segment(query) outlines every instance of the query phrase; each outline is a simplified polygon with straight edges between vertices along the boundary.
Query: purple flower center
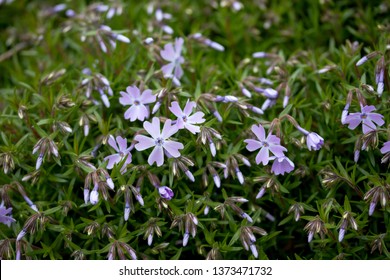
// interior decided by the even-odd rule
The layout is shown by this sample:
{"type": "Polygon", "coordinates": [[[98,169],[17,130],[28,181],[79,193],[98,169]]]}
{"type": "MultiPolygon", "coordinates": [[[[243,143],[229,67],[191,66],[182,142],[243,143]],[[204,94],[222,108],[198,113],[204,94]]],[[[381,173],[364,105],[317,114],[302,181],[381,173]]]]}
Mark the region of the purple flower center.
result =
{"type": "Polygon", "coordinates": [[[120,157],[122,157],[122,159],[125,155],[121,150],[119,153],[120,157]]]}
{"type": "Polygon", "coordinates": [[[137,106],[141,104],[140,101],[136,100],[134,101],[134,105],[138,105],[137,106]]]}
{"type": "Polygon", "coordinates": [[[157,138],[155,142],[157,146],[162,146],[164,143],[164,139],[160,138],[157,138]]]}
{"type": "Polygon", "coordinates": [[[367,114],[365,113],[361,113],[361,119],[366,119],[367,118],[367,114]]]}
{"type": "Polygon", "coordinates": [[[187,116],[185,114],[182,118],[184,122],[187,122],[187,116]]]}
{"type": "Polygon", "coordinates": [[[260,143],[262,143],[264,147],[269,147],[269,145],[267,141],[263,141],[260,143]]]}

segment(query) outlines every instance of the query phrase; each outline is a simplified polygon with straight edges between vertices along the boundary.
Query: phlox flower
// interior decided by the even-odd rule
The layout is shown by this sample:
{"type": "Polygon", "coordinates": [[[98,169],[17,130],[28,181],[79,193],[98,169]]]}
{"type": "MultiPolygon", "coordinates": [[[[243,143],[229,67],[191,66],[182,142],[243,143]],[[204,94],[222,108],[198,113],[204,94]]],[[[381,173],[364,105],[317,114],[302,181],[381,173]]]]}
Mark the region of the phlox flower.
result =
{"type": "Polygon", "coordinates": [[[315,151],[321,149],[324,144],[324,140],[321,136],[314,132],[310,132],[302,128],[303,127],[298,126],[297,128],[300,132],[304,134],[306,138],[306,141],[307,147],[309,151],[313,150],[315,151]]]}
{"type": "Polygon", "coordinates": [[[276,175],[284,175],[284,173],[290,173],[293,169],[294,171],[294,164],[288,157],[284,156],[280,157],[275,157],[271,168],[271,172],[272,172],[276,175]]]}
{"type": "Polygon", "coordinates": [[[382,148],[380,150],[381,153],[384,154],[389,153],[390,151],[390,141],[388,141],[384,143],[382,148]]]}
{"type": "Polygon", "coordinates": [[[181,55],[182,47],[184,42],[183,38],[176,38],[174,45],[171,43],[166,44],[160,52],[161,57],[167,61],[169,61],[169,63],[165,65],[161,69],[163,73],[165,78],[172,78],[173,82],[178,86],[180,86],[180,81],[179,81],[183,74],[183,70],[180,64],[184,63],[184,59],[181,55]]]}
{"type": "Polygon", "coordinates": [[[171,107],[169,107],[169,109],[177,118],[176,125],[178,129],[182,129],[185,128],[191,132],[191,133],[195,134],[200,132],[200,127],[195,125],[195,124],[199,124],[205,122],[205,119],[203,118],[204,114],[203,112],[196,112],[192,114],[193,109],[196,107],[196,103],[192,101],[191,102],[188,100],[183,110],[180,108],[179,103],[175,101],[171,103],[171,107]]]}
{"type": "Polygon", "coordinates": [[[272,159],[269,154],[270,150],[276,157],[280,157],[284,156],[284,152],[288,150],[280,144],[280,138],[270,133],[266,138],[264,127],[260,124],[258,125],[253,125],[251,129],[258,139],[259,140],[247,139],[243,141],[248,144],[246,147],[250,152],[260,149],[260,150],[256,157],[256,163],[258,164],[263,163],[263,165],[267,165],[270,159],[272,159]]]}
{"type": "Polygon", "coordinates": [[[164,162],[164,151],[168,153],[169,156],[176,158],[180,156],[179,150],[184,148],[183,144],[178,142],[167,139],[178,131],[178,127],[171,125],[172,121],[168,119],[165,123],[163,128],[160,133],[160,122],[159,118],[155,117],[152,119],[152,123],[145,121],[143,125],[144,129],[153,137],[149,137],[142,135],[136,135],[135,140],[139,142],[134,146],[138,151],[142,151],[154,147],[153,150],[149,156],[148,160],[149,166],[156,162],[157,166],[161,166],[164,162]]]}
{"type": "Polygon", "coordinates": [[[108,156],[103,159],[108,162],[107,167],[107,169],[111,169],[115,166],[114,165],[119,163],[125,158],[127,159],[126,160],[121,169],[121,173],[127,172],[126,171],[126,166],[131,163],[132,159],[132,155],[131,155],[130,151],[132,148],[131,147],[127,148],[127,139],[117,135],[116,140],[111,134],[108,140],[108,143],[117,153],[108,156]]]}
{"type": "Polygon", "coordinates": [[[345,124],[349,124],[348,128],[352,130],[356,128],[361,122],[362,124],[363,133],[366,134],[376,129],[376,125],[381,126],[385,123],[381,114],[375,113],[371,113],[371,112],[376,110],[375,106],[370,105],[372,106],[365,105],[367,106],[361,106],[361,112],[352,113],[347,116],[345,120],[345,124]]]}
{"type": "Polygon", "coordinates": [[[146,104],[152,103],[156,101],[156,96],[153,95],[150,89],[145,90],[141,93],[139,89],[135,86],[130,86],[126,88],[126,92],[121,91],[120,94],[122,95],[119,100],[119,101],[123,106],[130,105],[130,107],[125,113],[123,118],[128,119],[133,122],[137,119],[143,121],[149,117],[149,108],[146,104]]]}
{"type": "Polygon", "coordinates": [[[160,195],[160,197],[165,199],[170,200],[173,198],[174,194],[174,192],[169,187],[165,186],[162,186],[158,188],[158,191],[160,195]]]}
{"type": "Polygon", "coordinates": [[[12,218],[12,208],[6,208],[2,202],[0,205],[0,223],[2,223],[10,227],[11,223],[15,222],[15,220],[16,219],[12,218]]]}

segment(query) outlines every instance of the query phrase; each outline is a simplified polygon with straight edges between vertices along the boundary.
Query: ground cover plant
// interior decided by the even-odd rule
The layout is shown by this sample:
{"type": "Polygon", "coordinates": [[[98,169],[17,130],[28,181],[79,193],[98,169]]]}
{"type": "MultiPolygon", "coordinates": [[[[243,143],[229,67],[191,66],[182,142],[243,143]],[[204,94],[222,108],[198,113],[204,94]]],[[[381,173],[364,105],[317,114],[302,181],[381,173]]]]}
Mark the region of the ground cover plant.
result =
{"type": "Polygon", "coordinates": [[[369,259],[389,259],[389,218],[390,178],[388,173],[390,154],[389,73],[390,25],[389,21],[390,5],[387,1],[266,1],[203,0],[197,1],[29,1],[0,1],[0,137],[0,259],[369,259]]]}

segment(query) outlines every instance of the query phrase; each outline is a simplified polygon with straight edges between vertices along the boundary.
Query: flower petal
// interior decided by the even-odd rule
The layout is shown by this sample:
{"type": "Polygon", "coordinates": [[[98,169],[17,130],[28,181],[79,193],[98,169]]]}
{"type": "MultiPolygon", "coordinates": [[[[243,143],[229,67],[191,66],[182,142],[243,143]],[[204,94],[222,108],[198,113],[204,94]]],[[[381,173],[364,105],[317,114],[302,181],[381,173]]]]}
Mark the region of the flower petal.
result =
{"type": "Polygon", "coordinates": [[[111,135],[110,136],[108,140],[109,145],[113,148],[116,149],[114,150],[118,152],[120,151],[118,147],[114,137],[111,135]]]}
{"type": "Polygon", "coordinates": [[[265,139],[265,131],[262,125],[260,123],[258,126],[254,125],[252,125],[251,129],[254,134],[256,135],[259,140],[264,141],[265,139]]]}
{"type": "Polygon", "coordinates": [[[173,61],[175,58],[175,51],[172,43],[169,43],[165,45],[163,50],[160,51],[160,54],[162,58],[168,61],[173,61]]]}
{"type": "Polygon", "coordinates": [[[166,139],[168,138],[174,134],[178,131],[178,127],[174,125],[171,125],[172,121],[168,119],[168,120],[165,121],[163,129],[161,133],[161,137],[164,139],[166,139]]]}
{"type": "Polygon", "coordinates": [[[187,122],[188,123],[184,123],[184,127],[188,130],[193,134],[199,133],[200,131],[200,127],[189,123],[187,122]]]}
{"type": "Polygon", "coordinates": [[[121,93],[120,91],[121,97],[120,96],[119,101],[122,105],[126,106],[124,105],[132,105],[134,103],[134,99],[131,95],[126,92],[121,91],[121,93]]]}
{"type": "Polygon", "coordinates": [[[108,163],[106,167],[108,169],[112,169],[117,162],[118,164],[121,160],[121,156],[118,154],[112,154],[114,155],[110,155],[104,158],[105,161],[108,161],[108,163]]]}
{"type": "Polygon", "coordinates": [[[165,78],[170,78],[172,77],[172,73],[174,69],[175,65],[173,62],[168,64],[167,64],[163,66],[162,67],[161,69],[163,73],[165,78]]]}
{"type": "Polygon", "coordinates": [[[183,117],[184,114],[178,102],[174,101],[175,102],[172,102],[170,107],[169,108],[169,109],[175,116],[179,118],[183,117]]]}
{"type": "Polygon", "coordinates": [[[182,47],[184,42],[183,38],[176,38],[175,41],[175,49],[176,55],[180,55],[182,51],[182,47]]]}
{"type": "Polygon", "coordinates": [[[192,112],[193,110],[196,106],[196,102],[187,100],[186,104],[183,111],[186,116],[189,116],[192,112]]]}
{"type": "Polygon", "coordinates": [[[381,126],[385,123],[383,119],[384,118],[383,115],[376,113],[370,113],[369,115],[368,113],[368,118],[374,122],[379,126],[381,126]]]}
{"type": "Polygon", "coordinates": [[[125,120],[126,119],[128,119],[132,122],[135,121],[138,117],[138,107],[140,107],[136,105],[132,105],[129,109],[127,109],[124,115],[125,120]]]}
{"type": "Polygon", "coordinates": [[[158,139],[156,138],[160,137],[160,121],[158,117],[153,117],[152,122],[152,123],[145,121],[143,124],[144,129],[155,139],[158,139]]]}
{"type": "Polygon", "coordinates": [[[134,86],[128,86],[126,89],[126,90],[129,94],[129,95],[135,99],[138,99],[140,96],[140,91],[138,87],[134,86]]]}
{"type": "Polygon", "coordinates": [[[263,165],[267,165],[269,161],[269,151],[268,147],[265,147],[263,146],[257,155],[255,160],[257,164],[263,163],[263,165]]]}
{"type": "Polygon", "coordinates": [[[149,111],[148,107],[142,104],[141,104],[136,107],[138,107],[137,114],[137,118],[141,121],[142,121],[146,120],[144,119],[149,117],[149,111]]]}
{"type": "Polygon", "coordinates": [[[135,136],[134,140],[139,142],[136,145],[135,143],[135,147],[138,151],[142,151],[150,148],[151,147],[155,146],[156,144],[154,139],[143,135],[138,135],[136,136],[135,136]]]}
{"type": "Polygon", "coordinates": [[[182,68],[180,64],[176,64],[174,72],[174,76],[178,79],[180,79],[183,75],[184,73],[182,68]]]}
{"type": "Polygon", "coordinates": [[[280,145],[271,145],[270,144],[269,149],[276,157],[280,157],[284,156],[284,152],[288,151],[287,150],[286,148],[280,145]]]}
{"type": "Polygon", "coordinates": [[[149,165],[153,165],[154,162],[156,162],[157,166],[161,166],[164,162],[164,157],[163,148],[160,146],[155,146],[155,147],[149,157],[148,160],[149,165]]]}
{"type": "Polygon", "coordinates": [[[264,145],[262,143],[256,140],[251,139],[247,139],[243,141],[246,143],[247,143],[246,149],[251,152],[259,149],[264,145]]]}
{"type": "Polygon", "coordinates": [[[180,156],[180,154],[179,150],[184,148],[184,146],[182,143],[174,141],[164,141],[163,147],[164,147],[172,157],[176,158],[180,156]]]}
{"type": "Polygon", "coordinates": [[[127,139],[125,138],[120,137],[122,136],[117,136],[116,138],[116,142],[117,142],[119,147],[119,151],[124,152],[127,148],[127,139]]]}
{"type": "Polygon", "coordinates": [[[205,119],[202,117],[204,117],[204,113],[202,112],[197,112],[187,118],[187,122],[191,124],[199,124],[205,122],[205,119]]]}
{"type": "Polygon", "coordinates": [[[149,89],[145,90],[144,90],[139,98],[139,101],[143,104],[147,104],[152,103],[156,101],[156,96],[151,93],[153,92],[149,89]]]}

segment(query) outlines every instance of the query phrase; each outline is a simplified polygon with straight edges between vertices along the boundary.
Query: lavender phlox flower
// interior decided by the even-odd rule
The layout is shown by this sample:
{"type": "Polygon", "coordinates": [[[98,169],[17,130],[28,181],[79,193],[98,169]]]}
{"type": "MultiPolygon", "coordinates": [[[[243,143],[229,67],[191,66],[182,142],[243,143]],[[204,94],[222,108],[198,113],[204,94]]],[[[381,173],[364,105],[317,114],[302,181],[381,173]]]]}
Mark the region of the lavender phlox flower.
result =
{"type": "Polygon", "coordinates": [[[168,119],[165,123],[163,128],[160,133],[160,121],[158,117],[154,117],[151,123],[147,121],[144,122],[143,127],[152,137],[148,137],[143,135],[136,135],[134,139],[139,142],[134,146],[138,151],[142,151],[154,147],[154,148],[148,159],[149,166],[156,162],[157,166],[161,166],[164,162],[164,150],[168,152],[172,157],[176,158],[180,156],[179,150],[184,148],[184,145],[181,143],[167,139],[178,131],[178,127],[171,125],[172,121],[168,119]]]}
{"type": "Polygon", "coordinates": [[[4,206],[4,202],[2,201],[0,204],[0,223],[2,223],[10,227],[11,223],[15,222],[16,221],[13,217],[12,219],[12,208],[7,208],[4,206]]]}
{"type": "Polygon", "coordinates": [[[390,141],[388,141],[384,143],[382,148],[380,150],[381,153],[384,154],[389,153],[390,151],[390,141]]]}
{"type": "Polygon", "coordinates": [[[305,135],[306,139],[307,149],[308,147],[309,151],[314,150],[320,150],[324,143],[324,139],[321,136],[314,132],[310,132],[306,130],[299,126],[297,128],[301,133],[305,135]]]}
{"type": "Polygon", "coordinates": [[[352,92],[350,91],[347,96],[347,99],[346,104],[342,112],[341,122],[342,124],[346,124],[346,119],[348,115],[349,111],[349,109],[352,99],[352,92]]]}
{"type": "Polygon", "coordinates": [[[156,96],[151,93],[153,92],[149,89],[144,90],[141,94],[139,87],[134,86],[129,86],[126,88],[126,92],[122,91],[120,92],[121,96],[119,101],[123,106],[130,105],[130,107],[124,114],[124,118],[129,120],[133,122],[133,121],[137,120],[143,121],[149,117],[149,106],[147,105],[156,101],[156,96]]]}
{"type": "Polygon", "coordinates": [[[371,131],[376,130],[376,125],[381,126],[385,123],[383,119],[383,115],[377,113],[373,113],[371,112],[376,110],[375,106],[371,105],[371,106],[366,105],[366,106],[361,105],[361,112],[354,113],[350,113],[346,118],[345,120],[345,124],[348,124],[348,128],[353,130],[354,129],[361,123],[362,123],[362,129],[364,134],[366,134],[370,132],[371,131]]]}
{"type": "Polygon", "coordinates": [[[89,199],[92,205],[98,204],[97,203],[99,199],[98,187],[99,187],[97,182],[94,186],[93,190],[92,191],[89,196],[89,199]]]}
{"type": "Polygon", "coordinates": [[[121,15],[123,11],[123,7],[121,2],[119,1],[112,1],[111,0],[110,5],[108,8],[107,15],[106,14],[107,19],[111,19],[114,15],[120,16],[121,15]]]}
{"type": "Polygon", "coordinates": [[[177,118],[176,125],[178,129],[182,129],[185,128],[191,132],[191,133],[195,134],[200,132],[200,128],[195,124],[200,124],[206,121],[203,117],[204,113],[203,112],[199,112],[199,111],[192,114],[193,109],[196,107],[196,102],[191,101],[187,100],[187,102],[183,110],[180,108],[179,103],[175,101],[171,103],[171,107],[169,107],[169,109],[177,118]]]}
{"type": "Polygon", "coordinates": [[[167,200],[171,200],[173,198],[174,194],[174,192],[169,187],[165,186],[162,186],[158,188],[159,196],[160,194],[161,198],[163,198],[167,200]]]}
{"type": "Polygon", "coordinates": [[[107,169],[111,169],[115,166],[113,165],[120,163],[123,159],[127,158],[123,165],[121,169],[122,174],[127,171],[126,170],[126,166],[131,163],[132,159],[132,156],[130,152],[132,148],[131,145],[128,149],[127,144],[127,139],[117,135],[116,140],[111,134],[108,140],[108,143],[117,153],[111,155],[104,158],[105,161],[109,161],[106,167],[107,169]]]}
{"type": "Polygon", "coordinates": [[[270,151],[277,157],[282,157],[287,150],[286,148],[280,145],[280,138],[270,133],[266,138],[264,127],[260,124],[258,125],[252,125],[251,129],[253,133],[254,133],[258,140],[252,139],[247,139],[243,141],[247,144],[246,148],[251,152],[260,149],[260,150],[256,157],[256,163],[258,164],[262,163],[263,165],[267,165],[270,159],[269,153],[270,151]]]}
{"type": "Polygon", "coordinates": [[[183,70],[181,66],[184,62],[184,59],[181,54],[184,41],[183,38],[175,38],[175,44],[169,43],[165,45],[163,50],[159,51],[162,58],[169,62],[168,64],[164,65],[161,69],[163,73],[165,78],[172,78],[174,83],[178,86],[180,86],[180,81],[179,81],[183,74],[183,70]]]}
{"type": "Polygon", "coordinates": [[[282,157],[270,157],[270,159],[274,159],[274,161],[272,165],[271,172],[272,172],[276,175],[284,175],[285,173],[289,173],[293,170],[294,170],[295,165],[294,164],[289,158],[285,156],[280,156],[282,157]]]}

